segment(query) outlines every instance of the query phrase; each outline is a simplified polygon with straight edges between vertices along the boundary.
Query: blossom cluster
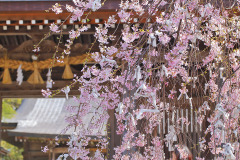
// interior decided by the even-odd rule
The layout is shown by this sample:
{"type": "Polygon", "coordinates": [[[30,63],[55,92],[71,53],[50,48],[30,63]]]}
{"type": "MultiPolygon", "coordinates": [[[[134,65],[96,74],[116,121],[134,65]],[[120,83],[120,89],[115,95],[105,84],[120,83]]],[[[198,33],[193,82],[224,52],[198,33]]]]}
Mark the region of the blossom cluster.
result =
{"type": "MultiPolygon", "coordinates": [[[[164,144],[170,149],[174,141],[181,143],[176,134],[183,132],[180,123],[191,126],[194,120],[182,117],[175,121],[173,116],[167,133],[166,138],[162,131],[156,131],[165,119],[165,113],[174,113],[173,108],[181,109],[181,107],[189,108],[189,113],[194,112],[200,125],[207,121],[211,124],[202,132],[210,135],[210,140],[201,139],[199,143],[202,151],[210,150],[212,154],[219,158],[227,158],[234,159],[239,158],[239,134],[240,90],[239,33],[239,17],[234,14],[230,16],[223,6],[219,6],[214,3],[201,3],[197,0],[177,0],[172,2],[161,0],[148,1],[130,0],[123,0],[119,5],[116,15],[111,15],[105,23],[96,27],[95,37],[99,48],[99,52],[90,53],[91,58],[95,60],[96,64],[91,66],[85,65],[80,76],[73,80],[79,84],[80,96],[74,99],[79,103],[79,107],[68,107],[72,114],[66,119],[70,127],[75,128],[75,132],[71,136],[69,142],[69,155],[73,158],[89,159],[87,146],[90,139],[88,135],[94,130],[98,129],[101,124],[107,123],[109,118],[108,111],[113,109],[116,120],[116,133],[122,137],[120,146],[115,147],[114,159],[133,159],[137,160],[154,159],[165,159],[164,144]],[[90,112],[95,114],[87,130],[79,132],[78,128],[85,128],[82,117],[90,112]],[[124,24],[120,34],[111,31],[111,26],[119,22],[124,24]],[[134,18],[140,19],[145,21],[133,23],[134,18]]],[[[80,21],[85,13],[97,11],[102,5],[101,0],[73,0],[75,6],[66,5],[67,11],[71,13],[71,20],[80,21]]],[[[69,39],[66,45],[65,55],[71,54],[70,49],[74,39],[89,28],[83,24],[80,28],[69,32],[69,39]]],[[[98,149],[95,155],[95,159],[105,159],[98,149]]],[[[54,32],[59,32],[58,27],[54,23],[49,28],[54,32]]],[[[53,9],[57,14],[62,12],[59,5],[55,5],[53,9]]],[[[43,91],[45,96],[49,96],[50,91],[43,91]]],[[[183,157],[187,157],[186,153],[180,149],[183,157]]],[[[107,143],[101,146],[107,147],[107,143]]],[[[199,160],[204,158],[198,157],[199,160]]]]}

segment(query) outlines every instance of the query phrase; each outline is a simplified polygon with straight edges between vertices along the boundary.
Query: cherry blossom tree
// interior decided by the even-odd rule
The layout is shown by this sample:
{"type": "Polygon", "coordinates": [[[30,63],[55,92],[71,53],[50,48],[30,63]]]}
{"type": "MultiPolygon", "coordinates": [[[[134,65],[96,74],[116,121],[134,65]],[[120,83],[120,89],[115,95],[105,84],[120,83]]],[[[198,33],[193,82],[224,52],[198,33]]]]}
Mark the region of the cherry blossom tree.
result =
{"type": "MultiPolygon", "coordinates": [[[[179,136],[182,131],[179,122],[191,126],[191,120],[186,117],[177,118],[171,117],[169,131],[165,136],[161,131],[154,134],[157,127],[165,121],[165,113],[173,113],[179,108],[189,107],[189,111],[197,113],[197,122],[201,125],[204,121],[210,123],[203,132],[203,136],[199,138],[198,144],[192,144],[192,146],[200,145],[202,152],[207,150],[218,159],[240,159],[239,142],[240,125],[239,121],[240,103],[240,53],[239,49],[240,27],[238,14],[240,0],[231,1],[169,0],[121,0],[116,15],[111,15],[105,23],[95,28],[95,38],[99,48],[99,52],[88,52],[89,58],[93,58],[97,65],[90,65],[84,64],[81,75],[76,75],[73,81],[74,86],[79,84],[80,96],[74,99],[79,103],[79,107],[71,106],[67,108],[73,114],[67,118],[69,125],[65,131],[71,128],[75,129],[69,140],[69,156],[75,159],[92,159],[88,157],[89,151],[86,147],[90,139],[87,135],[109,119],[108,110],[114,110],[117,121],[117,133],[122,137],[120,147],[116,145],[114,159],[132,159],[136,160],[157,159],[165,159],[164,145],[171,151],[175,141],[181,144],[179,136]],[[78,128],[84,128],[82,117],[91,111],[95,108],[94,112],[96,115],[86,131],[80,133],[78,128]],[[123,23],[120,35],[109,31],[112,25],[119,25],[123,23]],[[135,18],[139,22],[134,22],[135,18]],[[210,134],[210,138],[205,137],[210,134]]],[[[63,6],[59,4],[54,5],[51,10],[60,15],[65,8],[71,15],[70,19],[74,21],[81,21],[83,15],[87,15],[100,9],[104,4],[106,0],[73,0],[74,6],[69,5],[63,6]]],[[[79,28],[69,32],[69,38],[65,44],[66,48],[63,55],[67,56],[71,54],[71,46],[74,40],[89,28],[83,23],[79,28]]],[[[52,24],[49,29],[54,33],[60,32],[62,25],[52,24]]],[[[100,137],[99,148],[107,147],[108,140],[100,137]]],[[[94,159],[106,159],[98,149],[94,159]]],[[[55,93],[46,89],[43,93],[47,98],[55,93]]],[[[71,88],[71,85],[62,89],[67,95],[71,88]]],[[[205,158],[200,155],[196,159],[201,160],[205,158]]],[[[184,152],[180,155],[184,158],[184,152]]],[[[120,30],[118,26],[116,30],[120,30]]]]}

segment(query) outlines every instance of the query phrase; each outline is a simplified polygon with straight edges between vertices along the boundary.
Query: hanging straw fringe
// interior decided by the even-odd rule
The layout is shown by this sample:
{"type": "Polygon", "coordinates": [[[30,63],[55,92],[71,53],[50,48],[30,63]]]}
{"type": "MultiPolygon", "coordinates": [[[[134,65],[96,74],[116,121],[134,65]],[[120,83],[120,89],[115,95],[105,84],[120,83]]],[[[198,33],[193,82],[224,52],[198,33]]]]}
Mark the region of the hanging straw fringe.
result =
{"type": "Polygon", "coordinates": [[[12,84],[12,82],[9,70],[9,66],[8,63],[9,65],[8,61],[7,54],[5,54],[4,59],[4,71],[2,75],[1,76],[2,80],[3,78],[2,83],[5,84],[12,84]]]}
{"type": "MultiPolygon", "coordinates": [[[[21,68],[22,70],[29,71],[34,71],[32,75],[29,77],[27,81],[32,84],[41,84],[43,81],[39,73],[38,69],[44,69],[48,68],[51,64],[52,63],[52,59],[48,59],[43,61],[33,62],[27,62],[25,61],[8,59],[7,57],[3,57],[5,58],[0,58],[0,68],[4,68],[4,71],[2,75],[0,75],[0,80],[3,79],[2,83],[5,84],[11,84],[12,82],[10,74],[9,69],[18,69],[20,64],[21,66],[22,64],[21,68]],[[34,79],[33,77],[35,77],[35,81],[34,79]],[[32,67],[35,66],[36,65],[36,67],[32,67]],[[36,63],[38,64],[34,64],[35,63],[36,63]]],[[[65,69],[63,74],[62,77],[64,79],[73,79],[73,74],[71,70],[70,64],[73,65],[82,64],[88,62],[95,62],[93,59],[86,54],[85,54],[78,56],[74,57],[70,57],[65,59],[65,63],[56,63],[55,62],[54,67],[63,67],[65,64],[65,69]]]]}
{"type": "MultiPolygon", "coordinates": [[[[30,71],[34,70],[32,66],[32,62],[23,61],[19,60],[16,60],[8,59],[8,63],[9,69],[18,69],[19,65],[23,64],[22,65],[22,70],[29,71],[30,71]]],[[[95,61],[90,57],[86,54],[84,54],[82,55],[73,57],[69,57],[68,63],[70,64],[68,65],[75,65],[82,64],[87,62],[94,63],[95,61]]],[[[38,69],[42,70],[43,69],[48,69],[51,65],[53,61],[53,59],[52,58],[41,61],[38,61],[38,69]]],[[[62,67],[66,65],[64,63],[56,62],[53,67],[62,67]]],[[[4,68],[4,62],[5,62],[4,58],[0,58],[0,68],[4,68]]]]}
{"type": "Polygon", "coordinates": [[[73,79],[73,77],[74,77],[70,67],[68,57],[64,59],[65,67],[64,72],[62,76],[63,79],[73,79]]]}
{"type": "Polygon", "coordinates": [[[37,61],[33,61],[34,71],[30,76],[27,81],[31,84],[43,84],[44,82],[38,70],[38,68],[37,61]]]}

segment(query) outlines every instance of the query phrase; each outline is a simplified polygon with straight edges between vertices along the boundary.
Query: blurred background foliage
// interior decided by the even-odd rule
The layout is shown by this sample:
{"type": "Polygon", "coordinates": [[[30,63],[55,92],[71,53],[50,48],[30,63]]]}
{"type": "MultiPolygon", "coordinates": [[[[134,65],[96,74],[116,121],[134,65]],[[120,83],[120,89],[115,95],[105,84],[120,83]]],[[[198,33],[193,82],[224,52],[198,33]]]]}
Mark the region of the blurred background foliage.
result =
{"type": "Polygon", "coordinates": [[[4,123],[4,120],[13,118],[16,113],[16,109],[21,105],[22,101],[22,99],[18,98],[6,98],[8,99],[3,99],[2,102],[2,120],[4,123]]]}
{"type": "Polygon", "coordinates": [[[23,160],[22,151],[23,153],[23,148],[19,148],[7,142],[2,140],[1,142],[1,146],[5,149],[9,151],[8,155],[2,158],[5,160],[23,160]]]}
{"type": "MultiPolygon", "coordinates": [[[[2,100],[2,121],[3,123],[6,119],[10,119],[14,117],[16,113],[17,107],[18,109],[21,104],[23,99],[17,98],[7,98],[2,100]]],[[[3,140],[1,142],[1,146],[5,149],[9,151],[8,155],[2,158],[5,160],[23,160],[22,151],[23,153],[23,148],[19,148],[3,140]]]]}

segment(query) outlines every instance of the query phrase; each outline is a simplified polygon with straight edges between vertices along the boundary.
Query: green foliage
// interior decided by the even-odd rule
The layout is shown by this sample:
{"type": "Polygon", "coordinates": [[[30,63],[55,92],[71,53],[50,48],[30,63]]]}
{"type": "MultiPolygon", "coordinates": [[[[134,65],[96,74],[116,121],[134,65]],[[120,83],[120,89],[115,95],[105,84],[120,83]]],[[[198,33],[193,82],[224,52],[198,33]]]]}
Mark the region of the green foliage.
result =
{"type": "MultiPolygon", "coordinates": [[[[16,113],[16,109],[21,105],[22,101],[22,99],[14,99],[10,98],[12,99],[3,99],[2,104],[2,120],[4,123],[4,120],[13,118],[16,113]]],[[[22,151],[23,153],[23,148],[19,149],[19,148],[7,142],[2,140],[1,142],[1,146],[5,149],[9,151],[8,155],[2,158],[2,159],[7,160],[23,160],[22,151]]]]}
{"type": "Polygon", "coordinates": [[[22,99],[17,98],[19,99],[14,98],[16,99],[3,99],[2,104],[2,121],[6,120],[4,119],[9,119],[13,118],[16,112],[16,109],[21,105],[22,99]]]}
{"type": "Polygon", "coordinates": [[[10,144],[11,143],[7,143],[7,142],[2,140],[1,142],[1,146],[5,149],[9,151],[8,155],[3,158],[5,160],[23,160],[22,151],[23,153],[23,148],[19,149],[19,148],[15,146],[10,144]]]}

